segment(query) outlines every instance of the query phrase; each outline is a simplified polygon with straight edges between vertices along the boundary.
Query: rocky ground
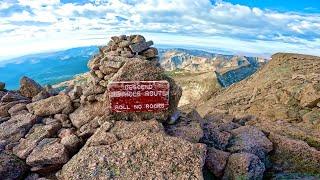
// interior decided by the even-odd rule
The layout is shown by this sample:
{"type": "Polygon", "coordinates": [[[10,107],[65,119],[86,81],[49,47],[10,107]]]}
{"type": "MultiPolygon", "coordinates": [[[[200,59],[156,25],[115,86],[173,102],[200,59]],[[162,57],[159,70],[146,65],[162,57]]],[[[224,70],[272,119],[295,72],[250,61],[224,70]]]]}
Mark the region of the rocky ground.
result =
{"type": "MultiPolygon", "coordinates": [[[[107,46],[101,47],[99,54],[93,57],[87,65],[90,69],[88,82],[70,86],[60,92],[50,87],[42,87],[34,81],[26,77],[21,78],[19,91],[6,91],[4,82],[0,84],[0,179],[25,179],[29,180],[38,179],[202,179],[206,178],[219,179],[289,179],[300,178],[315,179],[319,178],[320,160],[320,153],[316,146],[311,147],[310,143],[284,136],[279,128],[268,129],[271,125],[257,125],[269,121],[259,121],[259,114],[250,113],[234,114],[222,108],[218,109],[222,102],[217,100],[217,104],[209,104],[214,101],[209,101],[206,109],[200,109],[202,114],[207,110],[206,115],[202,116],[195,110],[191,108],[177,109],[183,90],[172,80],[159,65],[157,58],[158,50],[152,47],[153,41],[146,41],[144,37],[139,35],[113,37],[107,46]],[[170,83],[169,106],[168,111],[153,113],[116,113],[110,112],[107,86],[110,81],[133,81],[136,80],[165,80],[170,83]]],[[[310,110],[304,114],[312,113],[311,118],[318,116],[316,111],[319,107],[318,89],[301,90],[305,93],[302,104],[310,110]]],[[[309,136],[317,140],[316,131],[310,130],[309,136]]],[[[282,120],[276,127],[288,127],[282,124],[291,122],[282,120]]],[[[220,91],[216,97],[221,97],[220,93],[225,93],[231,90],[220,91]]],[[[255,95],[252,104],[259,96],[255,95]]],[[[309,83],[308,87],[314,84],[309,83]]]]}

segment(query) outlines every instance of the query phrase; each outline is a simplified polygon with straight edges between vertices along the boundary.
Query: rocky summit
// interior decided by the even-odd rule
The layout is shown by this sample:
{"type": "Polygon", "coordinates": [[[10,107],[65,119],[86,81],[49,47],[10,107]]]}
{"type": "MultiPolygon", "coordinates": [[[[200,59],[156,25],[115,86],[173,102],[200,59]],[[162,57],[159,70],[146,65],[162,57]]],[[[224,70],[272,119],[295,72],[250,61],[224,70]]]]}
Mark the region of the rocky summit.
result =
{"type": "Polygon", "coordinates": [[[28,77],[23,77],[20,82],[21,86],[17,91],[6,91],[4,82],[0,84],[0,179],[59,179],[63,180],[76,179],[255,179],[290,177],[294,178],[319,179],[320,159],[318,135],[319,89],[319,58],[308,56],[280,54],[274,56],[272,61],[252,77],[217,93],[213,98],[197,108],[201,112],[191,108],[177,108],[183,90],[165,72],[159,64],[158,52],[152,41],[148,41],[141,35],[113,36],[106,46],[100,47],[99,51],[88,63],[90,79],[78,85],[70,85],[60,92],[50,86],[43,87],[28,77]],[[111,112],[108,83],[121,81],[167,81],[170,85],[168,110],[159,112],[111,112]],[[280,73],[269,77],[264,80],[261,75],[280,73]],[[306,62],[306,66],[298,65],[306,62]],[[246,87],[238,87],[245,83],[246,87]],[[304,130],[311,127],[308,132],[304,130]]]}

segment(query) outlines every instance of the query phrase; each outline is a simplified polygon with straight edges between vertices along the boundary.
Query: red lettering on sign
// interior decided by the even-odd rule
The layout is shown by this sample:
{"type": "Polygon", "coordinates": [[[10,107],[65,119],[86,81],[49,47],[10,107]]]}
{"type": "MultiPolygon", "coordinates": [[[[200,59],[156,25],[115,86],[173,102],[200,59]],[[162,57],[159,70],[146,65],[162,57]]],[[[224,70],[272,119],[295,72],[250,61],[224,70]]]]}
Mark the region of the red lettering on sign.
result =
{"type": "Polygon", "coordinates": [[[108,84],[108,89],[109,97],[111,104],[111,108],[112,112],[157,112],[167,110],[169,106],[169,83],[166,81],[125,81],[123,82],[112,82],[108,84]]]}

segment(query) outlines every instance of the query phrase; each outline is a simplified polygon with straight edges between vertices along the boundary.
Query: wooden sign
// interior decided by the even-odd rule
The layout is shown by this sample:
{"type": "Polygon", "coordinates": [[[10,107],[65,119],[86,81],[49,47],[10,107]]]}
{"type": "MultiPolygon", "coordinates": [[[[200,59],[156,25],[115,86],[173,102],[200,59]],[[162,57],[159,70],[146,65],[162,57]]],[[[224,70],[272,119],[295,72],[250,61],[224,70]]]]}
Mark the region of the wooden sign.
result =
{"type": "Polygon", "coordinates": [[[166,81],[124,81],[122,82],[112,82],[108,84],[108,89],[109,97],[111,104],[111,108],[112,112],[157,112],[167,110],[169,106],[169,83],[166,81]]]}

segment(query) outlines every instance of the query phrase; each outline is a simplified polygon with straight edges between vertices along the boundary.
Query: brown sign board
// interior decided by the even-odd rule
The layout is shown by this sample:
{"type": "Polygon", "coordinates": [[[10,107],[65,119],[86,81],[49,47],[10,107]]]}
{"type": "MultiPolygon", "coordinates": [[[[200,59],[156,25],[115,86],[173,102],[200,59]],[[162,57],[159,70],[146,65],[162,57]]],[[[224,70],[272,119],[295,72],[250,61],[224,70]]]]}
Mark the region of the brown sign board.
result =
{"type": "Polygon", "coordinates": [[[108,93],[112,112],[157,112],[167,110],[169,106],[169,83],[166,81],[122,81],[118,82],[112,82],[108,84],[108,93]]]}

